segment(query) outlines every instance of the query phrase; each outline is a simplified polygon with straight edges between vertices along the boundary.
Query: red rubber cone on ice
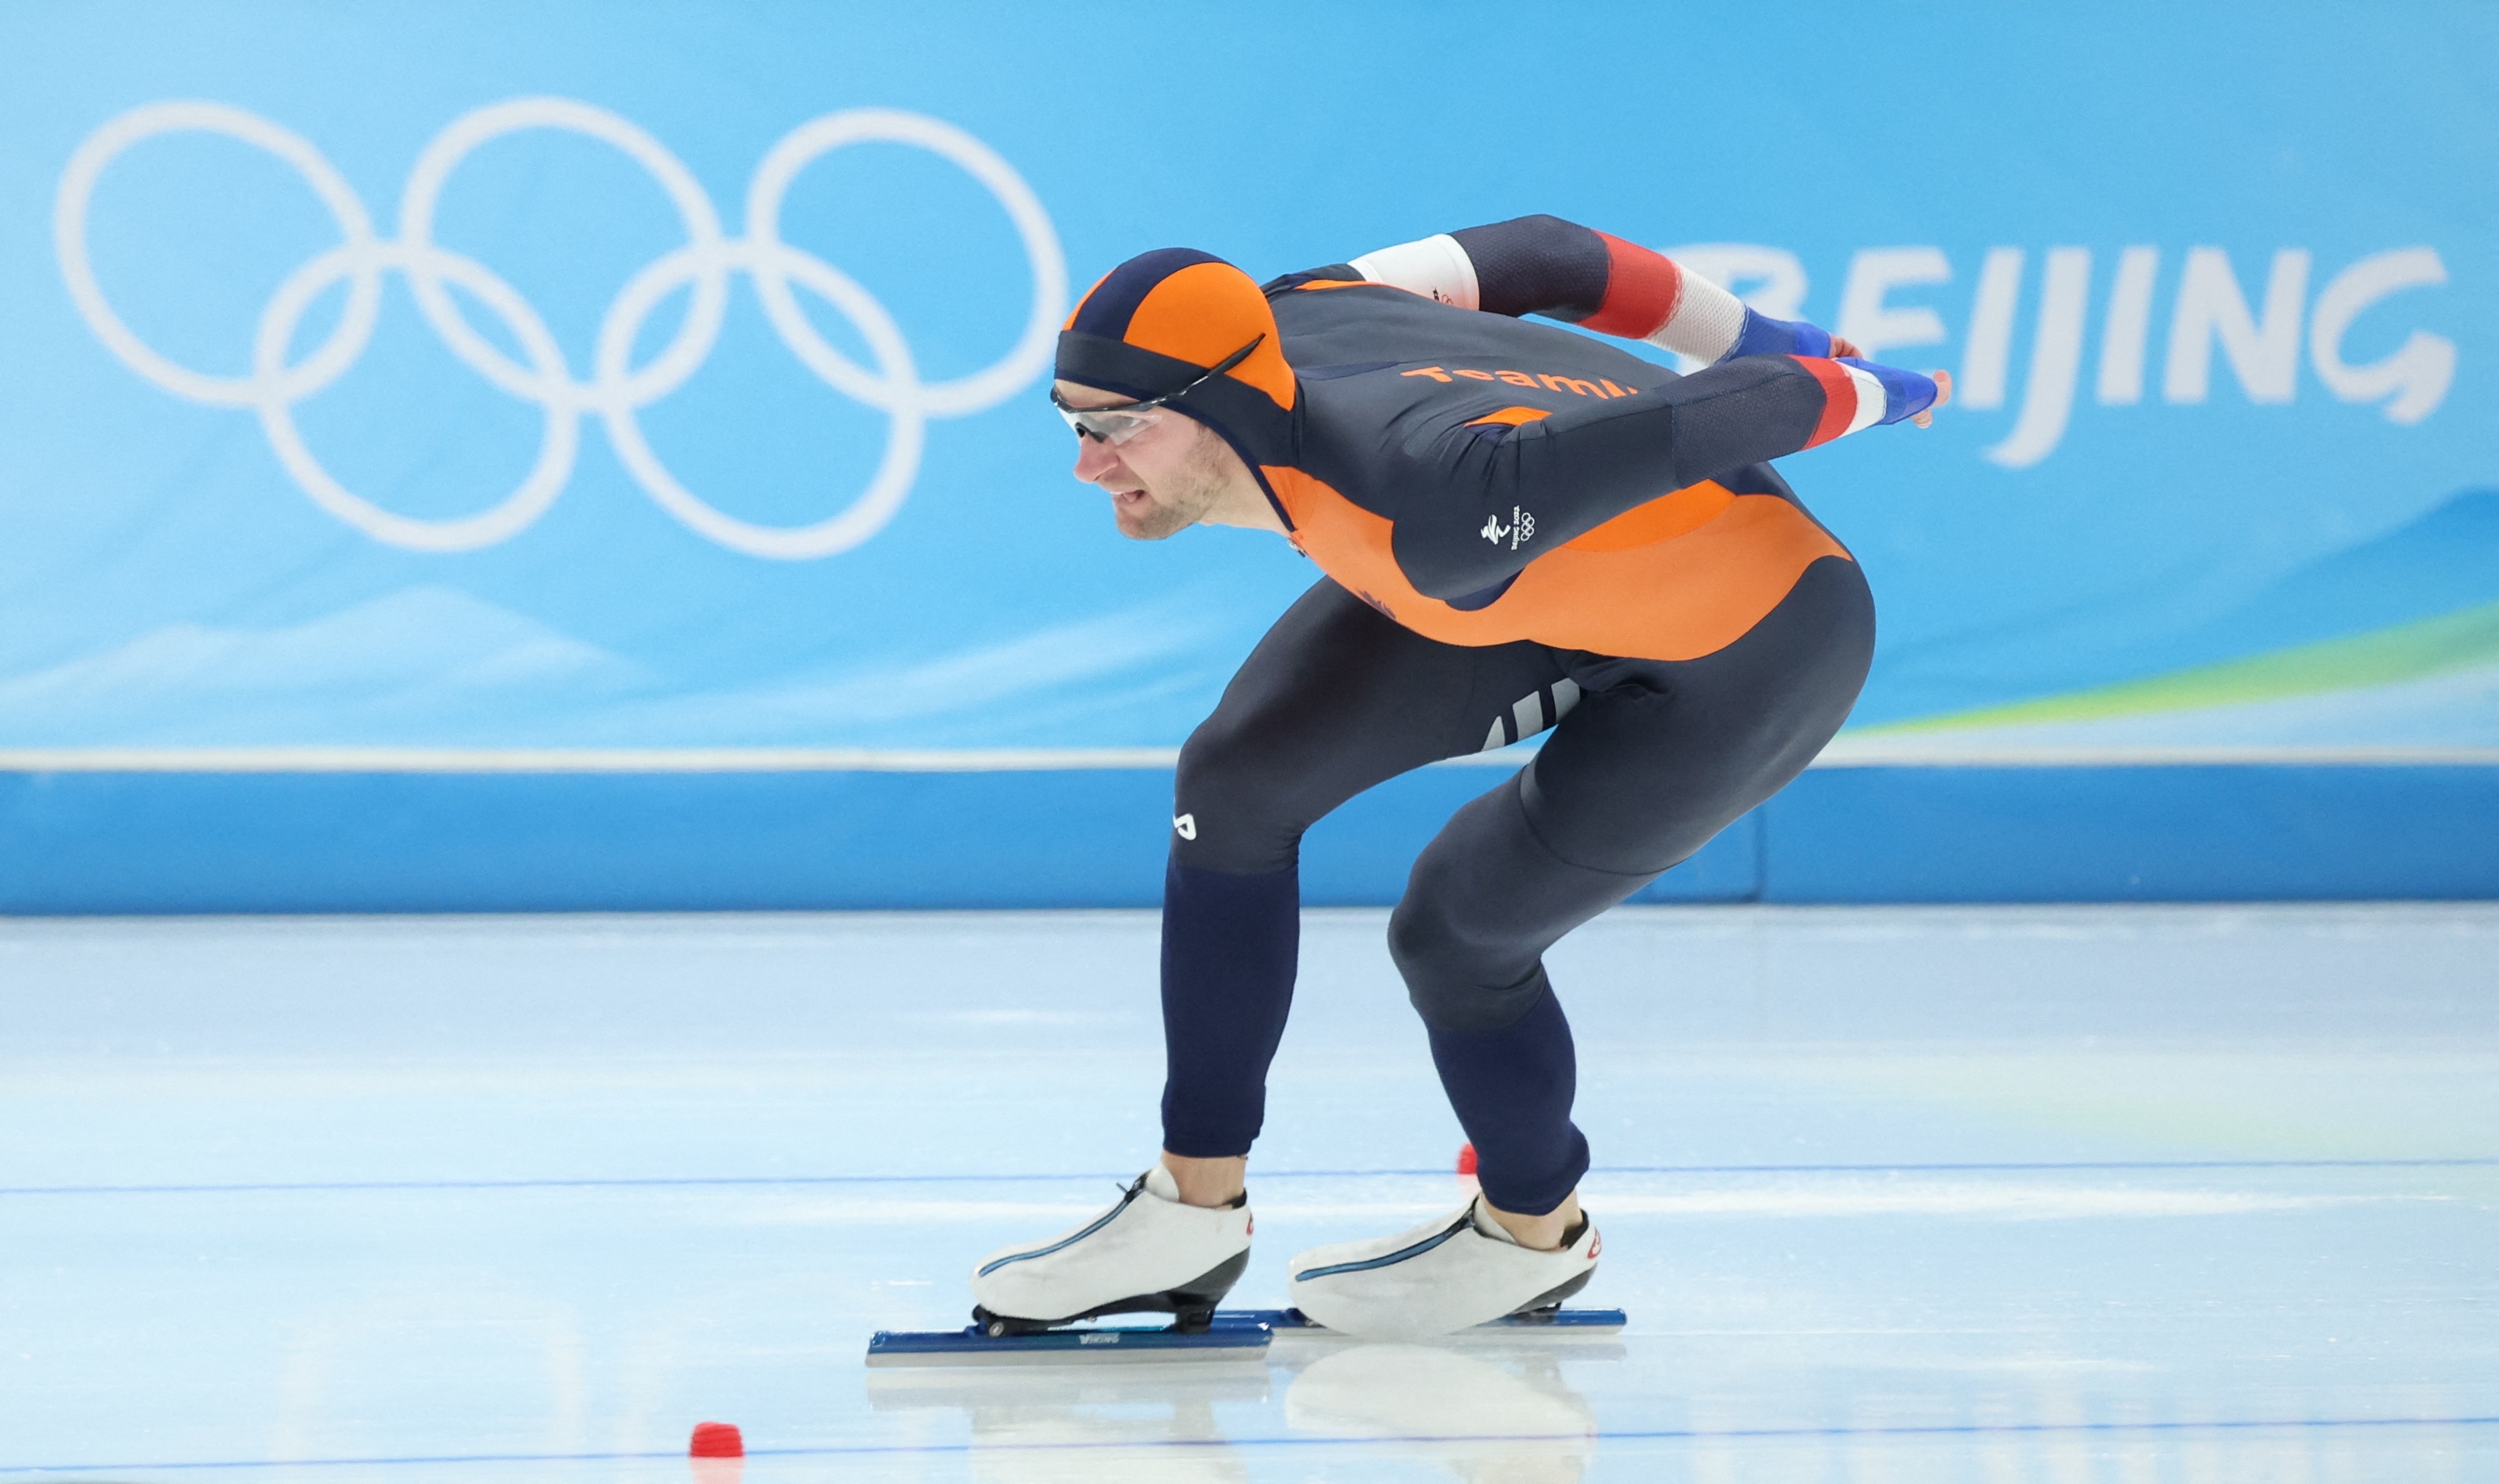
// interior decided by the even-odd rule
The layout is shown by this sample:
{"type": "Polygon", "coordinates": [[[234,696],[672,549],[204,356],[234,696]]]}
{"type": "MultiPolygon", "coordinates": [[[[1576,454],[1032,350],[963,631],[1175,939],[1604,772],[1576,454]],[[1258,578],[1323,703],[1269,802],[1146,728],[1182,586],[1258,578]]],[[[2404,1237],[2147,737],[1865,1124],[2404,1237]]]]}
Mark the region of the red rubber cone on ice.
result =
{"type": "Polygon", "coordinates": [[[1474,1176],[1477,1174],[1477,1157],[1476,1148],[1471,1142],[1463,1145],[1456,1157],[1456,1174],[1463,1176],[1474,1176]]]}
{"type": "Polygon", "coordinates": [[[701,1422],[695,1427],[690,1446],[690,1456],[694,1458],[743,1458],[745,1454],[741,1431],[736,1425],[717,1422],[701,1422]]]}

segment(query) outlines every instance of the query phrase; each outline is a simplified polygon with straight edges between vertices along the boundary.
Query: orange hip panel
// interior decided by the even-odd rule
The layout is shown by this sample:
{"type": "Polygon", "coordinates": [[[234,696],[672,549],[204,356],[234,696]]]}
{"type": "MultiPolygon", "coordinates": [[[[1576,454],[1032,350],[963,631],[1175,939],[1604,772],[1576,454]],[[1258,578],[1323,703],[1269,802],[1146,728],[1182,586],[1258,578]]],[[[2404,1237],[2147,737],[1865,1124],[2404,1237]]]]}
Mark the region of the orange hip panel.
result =
{"type": "Polygon", "coordinates": [[[1334,579],[1406,627],[1444,643],[1485,646],[1526,639],[1559,648],[1674,661],[1712,654],[1743,636],[1785,597],[1810,564],[1827,557],[1853,561],[1847,550],[1788,500],[1766,495],[1736,495],[1706,481],[1648,502],[1531,562],[1500,597],[1481,610],[1463,610],[1418,593],[1406,579],[1390,549],[1391,524],[1297,468],[1270,466],[1262,469],[1294,522],[1294,542],[1334,579]]]}

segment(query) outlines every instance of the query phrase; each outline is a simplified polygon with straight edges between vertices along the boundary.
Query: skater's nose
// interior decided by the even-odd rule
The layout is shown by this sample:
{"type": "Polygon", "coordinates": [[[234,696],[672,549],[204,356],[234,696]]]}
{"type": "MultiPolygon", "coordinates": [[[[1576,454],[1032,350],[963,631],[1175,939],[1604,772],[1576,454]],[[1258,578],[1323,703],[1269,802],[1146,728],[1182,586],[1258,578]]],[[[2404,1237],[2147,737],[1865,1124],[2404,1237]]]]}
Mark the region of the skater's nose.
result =
{"type": "Polygon", "coordinates": [[[1114,446],[1106,441],[1081,436],[1078,440],[1079,454],[1074,470],[1075,476],[1083,481],[1101,484],[1111,476],[1124,471],[1124,466],[1114,446]]]}

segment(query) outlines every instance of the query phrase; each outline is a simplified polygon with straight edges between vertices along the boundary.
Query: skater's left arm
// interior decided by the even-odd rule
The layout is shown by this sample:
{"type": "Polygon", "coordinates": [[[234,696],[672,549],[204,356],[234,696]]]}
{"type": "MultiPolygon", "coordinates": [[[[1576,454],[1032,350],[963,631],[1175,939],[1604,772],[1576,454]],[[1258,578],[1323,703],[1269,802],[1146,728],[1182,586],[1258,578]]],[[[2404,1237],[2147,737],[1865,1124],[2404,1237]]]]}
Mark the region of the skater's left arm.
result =
{"type": "Polygon", "coordinates": [[[1393,500],[1391,550],[1414,589],[1444,601],[1480,596],[1513,576],[1531,561],[1639,504],[1751,464],[1776,459],[1866,428],[1910,419],[1927,422],[1930,408],[1949,396],[1949,380],[1857,359],[1779,355],[1741,357],[1630,396],[1591,401],[1513,425],[1492,417],[1447,430],[1417,450],[1409,487],[1393,500]]]}

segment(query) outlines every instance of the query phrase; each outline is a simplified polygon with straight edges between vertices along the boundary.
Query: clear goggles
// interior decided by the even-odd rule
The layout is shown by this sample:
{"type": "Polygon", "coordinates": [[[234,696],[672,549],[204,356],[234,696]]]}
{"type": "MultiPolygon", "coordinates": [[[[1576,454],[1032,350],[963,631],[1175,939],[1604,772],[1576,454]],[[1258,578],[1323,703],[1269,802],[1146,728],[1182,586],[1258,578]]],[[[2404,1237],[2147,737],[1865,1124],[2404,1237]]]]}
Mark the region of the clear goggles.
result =
{"type": "Polygon", "coordinates": [[[1181,388],[1154,398],[1100,408],[1079,408],[1066,403],[1055,386],[1051,393],[1052,403],[1068,426],[1080,436],[1115,445],[1122,444],[1169,415],[1163,409],[1165,404],[1240,364],[1266,339],[1263,333],[1181,388]]]}
{"type": "Polygon", "coordinates": [[[1065,403],[1055,388],[1052,393],[1053,404],[1062,418],[1079,436],[1115,445],[1121,444],[1161,420],[1166,414],[1158,410],[1160,400],[1097,409],[1080,409],[1065,403]]]}

